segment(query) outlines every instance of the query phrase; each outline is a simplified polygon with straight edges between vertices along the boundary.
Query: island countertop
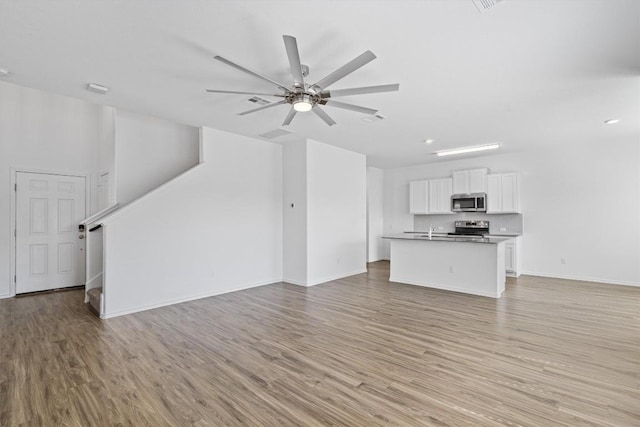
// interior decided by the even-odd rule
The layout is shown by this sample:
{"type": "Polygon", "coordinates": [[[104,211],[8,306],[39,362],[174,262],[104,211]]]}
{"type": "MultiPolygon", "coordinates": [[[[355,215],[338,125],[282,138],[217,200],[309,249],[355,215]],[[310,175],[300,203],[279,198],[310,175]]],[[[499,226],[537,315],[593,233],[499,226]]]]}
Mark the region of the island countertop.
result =
{"type": "Polygon", "coordinates": [[[510,237],[501,237],[491,236],[487,237],[465,236],[459,236],[461,235],[453,236],[449,235],[432,233],[432,237],[429,237],[428,233],[415,233],[407,233],[381,236],[385,239],[412,240],[421,241],[434,241],[439,242],[462,243],[496,244],[505,242],[511,239],[510,237]]]}

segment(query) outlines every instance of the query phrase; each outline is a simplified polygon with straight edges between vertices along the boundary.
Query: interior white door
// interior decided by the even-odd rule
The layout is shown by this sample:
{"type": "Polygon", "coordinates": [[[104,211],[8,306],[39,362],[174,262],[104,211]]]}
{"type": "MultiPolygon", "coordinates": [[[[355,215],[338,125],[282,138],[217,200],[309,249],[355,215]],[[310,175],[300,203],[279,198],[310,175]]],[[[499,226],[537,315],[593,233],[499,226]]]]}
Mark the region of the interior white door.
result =
{"type": "Polygon", "coordinates": [[[79,222],[85,218],[85,177],[17,172],[16,207],[16,294],[82,285],[84,283],[85,269],[84,251],[85,247],[84,234],[78,231],[79,222]]]}

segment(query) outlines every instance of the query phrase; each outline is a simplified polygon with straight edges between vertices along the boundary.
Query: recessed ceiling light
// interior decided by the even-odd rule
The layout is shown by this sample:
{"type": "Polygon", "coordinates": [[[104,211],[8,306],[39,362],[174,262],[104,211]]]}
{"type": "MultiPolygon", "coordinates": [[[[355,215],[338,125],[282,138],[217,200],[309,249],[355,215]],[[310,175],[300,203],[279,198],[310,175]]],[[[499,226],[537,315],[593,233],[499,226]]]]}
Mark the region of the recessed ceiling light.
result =
{"type": "Polygon", "coordinates": [[[605,120],[604,124],[614,124],[619,122],[621,120],[617,119],[608,119],[610,120],[605,120]]]}
{"type": "Polygon", "coordinates": [[[436,141],[433,139],[425,139],[424,142],[426,144],[431,144],[436,141]]]}
{"type": "Polygon", "coordinates": [[[456,149],[446,150],[439,151],[434,153],[438,156],[444,156],[460,154],[483,151],[487,150],[491,150],[500,148],[500,144],[491,144],[487,145],[466,147],[456,149]]]}
{"type": "Polygon", "coordinates": [[[100,94],[104,94],[108,93],[110,89],[107,87],[97,84],[93,83],[89,83],[91,84],[88,84],[86,89],[89,91],[100,94]]]}
{"type": "Polygon", "coordinates": [[[8,70],[0,68],[0,77],[9,77],[11,74],[8,70]]]}

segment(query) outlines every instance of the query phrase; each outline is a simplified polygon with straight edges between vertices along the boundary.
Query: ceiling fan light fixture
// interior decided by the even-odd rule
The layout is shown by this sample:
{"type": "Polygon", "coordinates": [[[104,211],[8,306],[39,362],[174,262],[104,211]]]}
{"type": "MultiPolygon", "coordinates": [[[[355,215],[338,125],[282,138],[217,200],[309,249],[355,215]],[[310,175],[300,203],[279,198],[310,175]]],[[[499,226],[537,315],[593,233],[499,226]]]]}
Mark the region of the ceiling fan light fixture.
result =
{"type": "Polygon", "coordinates": [[[312,98],[308,95],[304,94],[299,94],[301,95],[297,95],[293,102],[293,108],[298,112],[307,112],[311,110],[313,106],[313,102],[312,98]]]}

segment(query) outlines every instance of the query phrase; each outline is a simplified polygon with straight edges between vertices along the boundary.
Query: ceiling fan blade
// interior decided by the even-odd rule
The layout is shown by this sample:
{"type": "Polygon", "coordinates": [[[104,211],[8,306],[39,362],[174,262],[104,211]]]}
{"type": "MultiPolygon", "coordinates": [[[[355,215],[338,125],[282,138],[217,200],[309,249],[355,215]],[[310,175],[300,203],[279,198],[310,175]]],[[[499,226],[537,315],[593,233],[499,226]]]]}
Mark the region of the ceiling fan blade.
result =
{"type": "Polygon", "coordinates": [[[287,54],[289,61],[294,86],[304,89],[304,81],[298,47],[296,38],[288,35],[284,35],[283,37],[287,54]]]}
{"type": "Polygon", "coordinates": [[[291,122],[295,116],[297,112],[293,107],[292,107],[289,112],[284,121],[282,124],[282,126],[286,126],[290,125],[291,122]]]}
{"type": "Polygon", "coordinates": [[[283,97],[286,95],[280,94],[273,94],[254,92],[233,91],[223,90],[206,89],[207,92],[214,93],[236,94],[257,95],[268,96],[279,97],[283,97]]]}
{"type": "Polygon", "coordinates": [[[336,124],[336,123],[320,106],[316,105],[312,108],[313,112],[324,121],[327,125],[332,126],[336,124]]]}
{"type": "Polygon", "coordinates": [[[399,90],[399,84],[391,84],[385,85],[363,87],[324,91],[320,94],[322,98],[330,98],[345,96],[364,94],[380,93],[384,92],[397,91],[399,90]]]}
{"type": "Polygon", "coordinates": [[[341,102],[333,100],[324,100],[322,103],[333,107],[340,108],[360,112],[366,114],[374,115],[379,111],[376,110],[351,104],[341,102]]]}
{"type": "Polygon", "coordinates": [[[371,51],[367,50],[367,51],[341,67],[335,71],[313,85],[312,87],[318,91],[321,91],[337,81],[341,79],[375,59],[376,57],[371,51]]]}
{"type": "Polygon", "coordinates": [[[233,62],[226,59],[220,56],[215,56],[214,58],[234,68],[244,72],[253,76],[269,82],[275,85],[280,88],[286,92],[291,91],[286,86],[260,74],[250,70],[233,62]]]}
{"type": "Polygon", "coordinates": [[[286,99],[278,102],[269,104],[250,110],[240,113],[236,114],[239,115],[244,115],[259,111],[277,106],[280,105],[285,104],[287,103],[286,99]]]}

